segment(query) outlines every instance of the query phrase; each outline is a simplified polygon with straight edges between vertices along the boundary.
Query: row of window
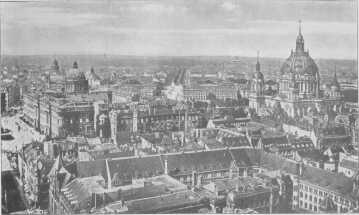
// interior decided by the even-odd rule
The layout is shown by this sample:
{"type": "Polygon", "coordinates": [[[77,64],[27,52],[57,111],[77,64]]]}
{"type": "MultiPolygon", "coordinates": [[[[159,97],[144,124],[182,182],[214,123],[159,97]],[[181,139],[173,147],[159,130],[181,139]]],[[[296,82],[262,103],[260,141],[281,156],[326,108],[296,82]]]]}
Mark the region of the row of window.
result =
{"type": "MultiPolygon", "coordinates": [[[[219,177],[225,177],[226,175],[226,173],[224,172],[211,172],[213,173],[201,174],[202,179],[209,179],[219,177]]],[[[184,183],[188,183],[192,181],[192,175],[186,175],[188,176],[183,176],[179,177],[179,180],[184,183]]]]}
{"type": "Polygon", "coordinates": [[[309,203],[309,204],[305,202],[303,204],[303,201],[300,201],[300,207],[303,208],[311,210],[315,212],[319,211],[318,210],[317,206],[314,205],[313,207],[313,205],[309,203]]]}
{"type": "MultiPolygon", "coordinates": [[[[316,195],[320,197],[325,197],[327,196],[332,199],[336,202],[339,202],[346,205],[349,205],[349,201],[344,199],[343,197],[339,197],[337,196],[324,191],[319,190],[308,186],[306,185],[300,184],[299,187],[306,192],[310,193],[309,194],[309,199],[311,201],[312,201],[312,197],[310,194],[312,194],[316,195]]],[[[300,193],[300,197],[303,197],[303,193],[301,191],[300,193]]],[[[307,199],[307,194],[304,195],[305,199],[307,199]]],[[[318,198],[314,197],[315,201],[318,198]]]]}

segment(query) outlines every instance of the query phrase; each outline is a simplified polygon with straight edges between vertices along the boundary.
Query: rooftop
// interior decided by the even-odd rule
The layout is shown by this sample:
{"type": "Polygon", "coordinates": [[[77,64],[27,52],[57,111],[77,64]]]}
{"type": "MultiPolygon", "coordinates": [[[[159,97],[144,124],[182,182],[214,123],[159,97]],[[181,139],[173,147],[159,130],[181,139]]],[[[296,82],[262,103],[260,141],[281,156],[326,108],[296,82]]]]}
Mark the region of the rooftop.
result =
{"type": "Polygon", "coordinates": [[[178,192],[176,193],[158,196],[144,199],[135,200],[127,202],[127,206],[129,211],[131,212],[138,213],[144,213],[155,212],[159,211],[162,209],[165,211],[170,209],[168,208],[174,208],[178,206],[183,206],[194,203],[198,203],[200,200],[200,196],[197,194],[191,191],[187,190],[187,191],[178,192]]]}

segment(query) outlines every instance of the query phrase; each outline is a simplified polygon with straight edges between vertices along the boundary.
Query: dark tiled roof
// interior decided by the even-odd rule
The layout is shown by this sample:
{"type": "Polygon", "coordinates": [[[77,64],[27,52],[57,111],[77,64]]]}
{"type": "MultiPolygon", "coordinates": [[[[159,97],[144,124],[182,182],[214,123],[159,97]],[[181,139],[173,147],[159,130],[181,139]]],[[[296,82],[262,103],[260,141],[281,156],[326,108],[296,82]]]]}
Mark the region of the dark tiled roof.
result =
{"type": "Polygon", "coordinates": [[[283,135],[283,136],[266,137],[262,137],[262,144],[265,145],[273,145],[271,144],[278,145],[287,144],[289,143],[287,137],[283,135]]]}
{"type": "Polygon", "coordinates": [[[151,198],[141,199],[127,202],[127,206],[130,212],[135,213],[144,213],[157,212],[161,212],[179,207],[183,207],[186,205],[196,203],[200,203],[200,196],[197,194],[191,191],[185,191],[181,192],[170,194],[155,197],[151,198]]]}
{"type": "Polygon", "coordinates": [[[73,169],[76,171],[75,174],[78,178],[89,177],[98,175],[102,175],[107,181],[107,177],[105,160],[96,160],[92,161],[80,161],[76,162],[76,169],[73,169]]]}
{"type": "Polygon", "coordinates": [[[279,170],[292,174],[297,174],[297,163],[293,161],[287,159],[276,155],[274,154],[263,152],[261,150],[260,155],[260,163],[259,165],[264,168],[271,170],[279,170]]]}
{"type": "Polygon", "coordinates": [[[328,156],[323,155],[319,150],[313,149],[315,150],[305,151],[300,151],[299,150],[298,155],[303,158],[307,158],[315,161],[324,161],[328,160],[328,156]]]}
{"type": "Polygon", "coordinates": [[[344,175],[331,172],[322,169],[309,166],[305,166],[303,169],[303,174],[300,178],[309,182],[313,184],[317,185],[326,189],[334,191],[341,194],[341,195],[350,197],[352,193],[353,189],[353,183],[352,179],[345,176],[344,175]]]}
{"type": "Polygon", "coordinates": [[[189,174],[195,170],[198,172],[209,171],[219,169],[217,170],[229,168],[232,158],[228,150],[215,150],[213,151],[206,151],[194,153],[193,152],[189,153],[176,154],[168,155],[167,158],[169,174],[173,175],[184,174],[189,174]]]}
{"type": "Polygon", "coordinates": [[[250,144],[246,136],[241,136],[229,133],[229,132],[224,131],[220,130],[217,135],[216,139],[224,145],[222,146],[229,147],[250,146],[250,144]]]}
{"type": "Polygon", "coordinates": [[[162,174],[164,171],[160,156],[156,155],[156,156],[141,157],[141,158],[134,157],[121,159],[112,160],[108,160],[108,164],[110,170],[111,180],[116,173],[117,177],[124,178],[135,178],[148,177],[162,174]]]}
{"type": "Polygon", "coordinates": [[[230,150],[232,156],[236,163],[239,167],[244,166],[258,166],[259,164],[260,156],[261,154],[259,150],[255,149],[234,149],[230,150]]]}

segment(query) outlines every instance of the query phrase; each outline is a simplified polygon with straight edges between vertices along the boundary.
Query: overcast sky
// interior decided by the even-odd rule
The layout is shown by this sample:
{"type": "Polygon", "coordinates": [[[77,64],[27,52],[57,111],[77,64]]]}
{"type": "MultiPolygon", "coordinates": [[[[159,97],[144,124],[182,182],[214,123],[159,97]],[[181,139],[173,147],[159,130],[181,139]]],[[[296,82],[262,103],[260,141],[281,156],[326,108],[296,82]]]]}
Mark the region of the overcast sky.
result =
{"type": "Polygon", "coordinates": [[[52,55],[69,54],[105,54],[138,55],[214,55],[255,56],[258,49],[263,57],[288,57],[291,49],[295,47],[295,41],[298,30],[298,20],[302,20],[302,30],[305,41],[305,47],[314,58],[356,58],[356,0],[343,1],[327,0],[314,1],[304,0],[173,0],[136,0],[126,1],[102,0],[90,1],[68,0],[66,1],[45,1],[25,3],[1,3],[2,41],[2,52],[6,54],[48,54],[52,55]]]}

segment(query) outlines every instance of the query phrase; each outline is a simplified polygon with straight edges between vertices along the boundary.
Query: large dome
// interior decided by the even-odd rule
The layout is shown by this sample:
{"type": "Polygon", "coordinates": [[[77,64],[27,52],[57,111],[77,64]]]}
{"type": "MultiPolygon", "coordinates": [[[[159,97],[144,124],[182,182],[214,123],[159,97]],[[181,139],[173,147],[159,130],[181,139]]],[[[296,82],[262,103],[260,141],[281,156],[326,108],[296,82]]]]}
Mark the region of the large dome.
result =
{"type": "Polygon", "coordinates": [[[316,64],[312,58],[310,57],[309,52],[304,51],[304,40],[303,36],[301,32],[301,27],[299,22],[299,32],[296,41],[296,48],[294,52],[292,50],[290,56],[286,59],[282,66],[280,71],[283,76],[291,74],[292,76],[294,73],[294,77],[297,78],[300,76],[312,76],[315,80],[318,76],[318,68],[316,64]]]}
{"type": "Polygon", "coordinates": [[[283,64],[280,71],[282,75],[289,74],[293,73],[297,75],[310,75],[316,77],[318,72],[318,68],[314,60],[310,57],[308,52],[300,52],[296,51],[291,53],[290,57],[287,58],[283,64]]]}
{"type": "Polygon", "coordinates": [[[299,26],[299,33],[296,40],[296,46],[295,51],[292,50],[290,55],[284,62],[281,67],[280,72],[281,77],[280,82],[279,93],[283,96],[287,98],[292,98],[297,96],[301,98],[309,98],[319,96],[319,92],[320,78],[318,68],[314,60],[310,56],[308,51],[304,51],[304,40],[303,36],[301,32],[301,26],[299,26]]]}

